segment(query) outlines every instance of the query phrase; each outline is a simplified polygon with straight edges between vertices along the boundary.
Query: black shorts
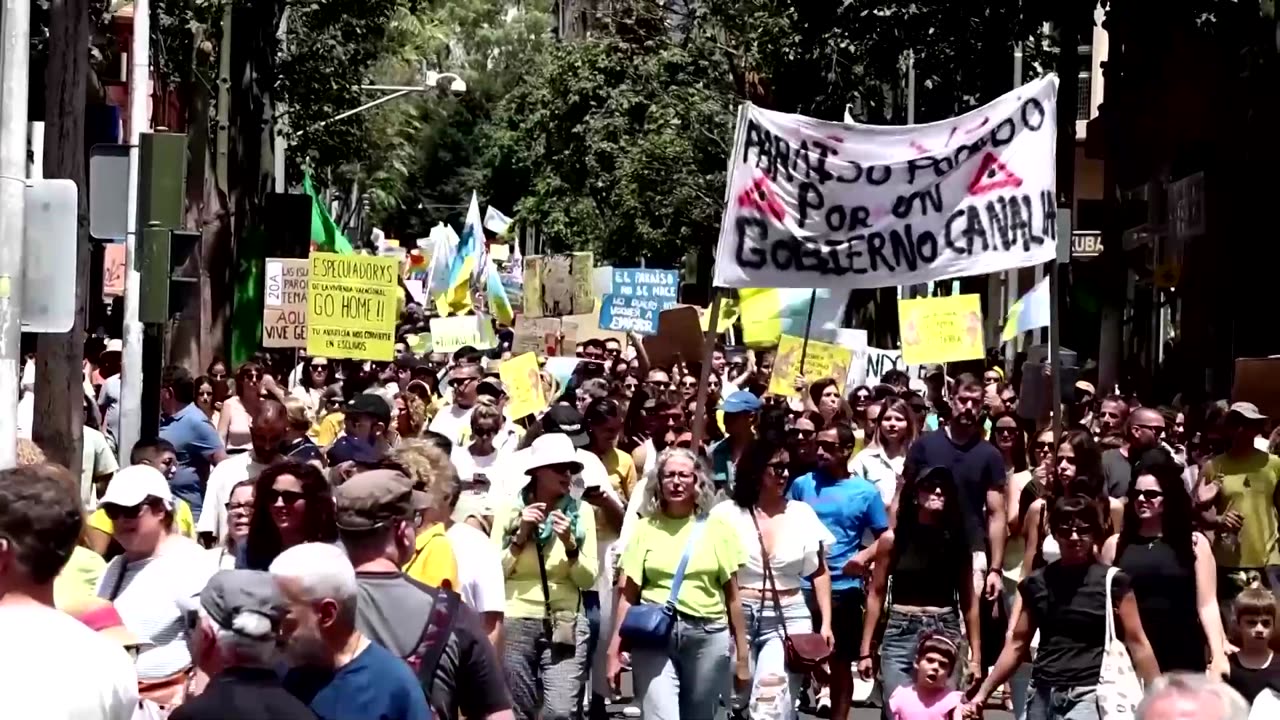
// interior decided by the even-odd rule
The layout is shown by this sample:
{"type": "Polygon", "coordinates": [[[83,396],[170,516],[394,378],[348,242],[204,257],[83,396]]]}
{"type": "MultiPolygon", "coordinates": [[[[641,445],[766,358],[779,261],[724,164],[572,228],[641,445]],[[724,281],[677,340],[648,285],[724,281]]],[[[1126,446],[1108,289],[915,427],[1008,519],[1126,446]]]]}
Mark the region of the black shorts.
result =
{"type": "MultiPolygon", "coordinates": [[[[852,663],[858,660],[861,641],[865,597],[862,588],[849,588],[838,590],[832,590],[832,614],[831,627],[834,638],[833,657],[839,661],[852,663]]],[[[804,597],[812,618],[815,632],[820,629],[822,620],[821,613],[812,589],[804,589],[804,597]]]]}

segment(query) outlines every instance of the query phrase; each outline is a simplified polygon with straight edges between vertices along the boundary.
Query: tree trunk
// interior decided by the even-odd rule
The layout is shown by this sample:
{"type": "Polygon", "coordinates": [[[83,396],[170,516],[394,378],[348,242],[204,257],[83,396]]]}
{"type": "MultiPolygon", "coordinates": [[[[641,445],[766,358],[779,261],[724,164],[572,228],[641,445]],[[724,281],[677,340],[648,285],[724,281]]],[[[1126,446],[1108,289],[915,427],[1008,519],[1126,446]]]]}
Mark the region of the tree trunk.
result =
{"type": "Polygon", "coordinates": [[[49,60],[46,68],[44,172],[46,178],[65,178],[73,180],[80,189],[78,196],[78,236],[76,257],[72,266],[76,279],[76,312],[72,329],[68,333],[40,334],[37,341],[37,369],[33,438],[43,449],[50,460],[65,465],[77,479],[81,468],[82,427],[84,418],[83,361],[87,280],[90,256],[87,209],[88,205],[85,151],[85,115],[87,90],[90,4],[88,0],[49,0],[49,60]]]}

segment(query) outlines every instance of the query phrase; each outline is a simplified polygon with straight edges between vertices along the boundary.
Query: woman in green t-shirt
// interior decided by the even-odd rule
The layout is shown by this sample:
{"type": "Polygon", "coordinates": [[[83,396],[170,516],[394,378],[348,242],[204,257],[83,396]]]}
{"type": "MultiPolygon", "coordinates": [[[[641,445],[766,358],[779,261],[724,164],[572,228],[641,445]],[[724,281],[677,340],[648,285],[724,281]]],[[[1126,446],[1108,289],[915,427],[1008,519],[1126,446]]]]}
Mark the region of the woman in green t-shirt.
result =
{"type": "Polygon", "coordinates": [[[676,619],[664,650],[632,648],[631,659],[636,702],[647,720],[711,720],[719,709],[721,695],[728,687],[731,669],[738,692],[745,690],[750,680],[745,631],[735,575],[747,556],[734,528],[721,517],[706,518],[717,497],[707,466],[686,448],[671,448],[658,457],[653,474],[645,484],[641,516],[621,555],[621,588],[608,655],[608,674],[616,689],[622,666],[619,628],[630,606],[642,603],[663,604],[668,601],[674,576],[699,520],[704,525],[692,548],[676,604],[676,619]]]}

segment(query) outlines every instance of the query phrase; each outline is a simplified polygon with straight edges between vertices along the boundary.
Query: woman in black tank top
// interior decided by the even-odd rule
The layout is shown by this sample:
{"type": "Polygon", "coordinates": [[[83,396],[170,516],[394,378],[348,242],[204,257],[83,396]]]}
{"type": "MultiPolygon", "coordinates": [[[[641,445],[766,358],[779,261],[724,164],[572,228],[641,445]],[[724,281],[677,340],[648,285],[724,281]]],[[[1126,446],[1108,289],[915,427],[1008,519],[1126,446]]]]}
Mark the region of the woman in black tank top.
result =
{"type": "Polygon", "coordinates": [[[910,683],[918,638],[926,631],[943,634],[960,643],[960,613],[964,614],[970,650],[969,673],[980,675],[980,625],[972,578],[972,559],[957,488],[951,472],[946,466],[923,469],[914,481],[908,480],[900,490],[896,529],[884,532],[876,542],[873,575],[867,595],[858,672],[867,680],[872,677],[873,659],[878,657],[886,709],[895,690],[910,683]],[[880,619],[886,607],[889,612],[882,639],[876,636],[880,619]]]}
{"type": "Polygon", "coordinates": [[[1148,636],[1161,670],[1203,672],[1209,666],[1221,677],[1228,672],[1224,632],[1216,594],[1217,569],[1208,540],[1193,528],[1192,502],[1181,477],[1181,468],[1163,453],[1150,453],[1140,460],[1128,493],[1122,533],[1110,537],[1102,549],[1102,561],[1120,568],[1129,576],[1143,626],[1154,629],[1148,636]]]}

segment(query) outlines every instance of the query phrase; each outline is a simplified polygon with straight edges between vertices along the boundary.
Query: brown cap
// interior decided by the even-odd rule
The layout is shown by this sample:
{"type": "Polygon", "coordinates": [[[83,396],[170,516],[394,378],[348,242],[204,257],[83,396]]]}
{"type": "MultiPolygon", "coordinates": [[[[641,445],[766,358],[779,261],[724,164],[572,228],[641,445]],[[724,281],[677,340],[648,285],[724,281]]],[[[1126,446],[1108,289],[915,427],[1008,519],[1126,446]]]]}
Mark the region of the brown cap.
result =
{"type": "Polygon", "coordinates": [[[340,530],[357,531],[372,530],[398,519],[408,519],[416,512],[429,506],[427,494],[413,490],[413,482],[406,476],[393,470],[374,470],[356,474],[336,488],[334,493],[336,508],[336,524],[340,530]]]}

